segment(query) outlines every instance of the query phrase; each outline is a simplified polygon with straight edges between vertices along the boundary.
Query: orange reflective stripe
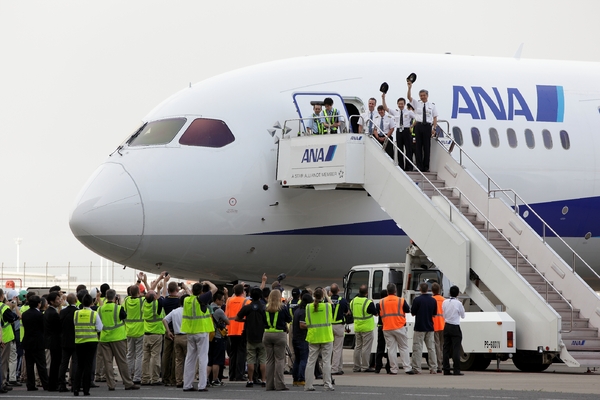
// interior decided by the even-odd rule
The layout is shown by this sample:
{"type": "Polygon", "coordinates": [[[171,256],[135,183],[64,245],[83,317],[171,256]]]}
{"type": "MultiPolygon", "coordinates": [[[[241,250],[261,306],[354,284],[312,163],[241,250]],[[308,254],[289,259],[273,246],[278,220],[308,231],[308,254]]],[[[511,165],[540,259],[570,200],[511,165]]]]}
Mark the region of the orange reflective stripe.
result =
{"type": "Polygon", "coordinates": [[[433,319],[434,331],[444,331],[445,321],[443,314],[442,304],[445,299],[440,295],[436,295],[432,297],[436,300],[437,304],[437,311],[436,315],[433,316],[433,319]]]}
{"type": "Polygon", "coordinates": [[[229,298],[226,307],[226,315],[229,319],[231,323],[227,326],[228,336],[241,336],[244,328],[244,322],[235,321],[235,317],[236,317],[240,310],[248,301],[245,297],[238,296],[229,298]]]}
{"type": "Polygon", "coordinates": [[[400,329],[406,325],[406,318],[403,309],[404,303],[404,299],[398,297],[394,295],[391,295],[384,298],[380,303],[380,315],[383,325],[383,330],[393,330],[400,329]],[[393,310],[396,312],[385,312],[386,306],[388,310],[393,310]]]}

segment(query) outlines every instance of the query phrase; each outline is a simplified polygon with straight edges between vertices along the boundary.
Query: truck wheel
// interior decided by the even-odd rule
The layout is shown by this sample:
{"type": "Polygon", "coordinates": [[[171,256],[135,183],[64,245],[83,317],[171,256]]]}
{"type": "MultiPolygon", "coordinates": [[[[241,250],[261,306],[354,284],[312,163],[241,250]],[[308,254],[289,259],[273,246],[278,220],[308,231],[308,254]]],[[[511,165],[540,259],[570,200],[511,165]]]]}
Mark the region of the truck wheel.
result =
{"type": "Polygon", "coordinates": [[[471,353],[462,353],[460,361],[460,366],[461,370],[478,371],[482,371],[486,369],[491,364],[491,359],[485,357],[481,354],[471,353]]]}
{"type": "Polygon", "coordinates": [[[544,364],[540,362],[525,362],[524,360],[517,358],[513,358],[513,363],[520,371],[525,372],[541,372],[546,370],[551,364],[544,364]]]}

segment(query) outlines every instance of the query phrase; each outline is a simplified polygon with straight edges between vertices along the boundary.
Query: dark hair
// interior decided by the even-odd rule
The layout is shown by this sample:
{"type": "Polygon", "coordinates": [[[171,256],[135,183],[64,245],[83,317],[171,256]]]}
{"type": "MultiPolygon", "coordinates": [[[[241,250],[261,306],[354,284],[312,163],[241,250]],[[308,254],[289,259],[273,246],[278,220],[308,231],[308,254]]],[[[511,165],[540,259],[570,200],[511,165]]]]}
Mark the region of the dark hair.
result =
{"type": "Polygon", "coordinates": [[[176,293],[179,291],[179,287],[177,283],[178,282],[173,281],[168,283],[167,289],[169,293],[176,293]]]}
{"type": "Polygon", "coordinates": [[[47,298],[48,302],[54,302],[59,296],[60,298],[60,293],[57,291],[52,291],[48,294],[47,298]]]}
{"type": "Polygon", "coordinates": [[[81,290],[77,291],[77,298],[79,302],[83,302],[83,297],[88,294],[89,294],[86,288],[81,290]]]}
{"type": "Polygon", "coordinates": [[[210,285],[206,284],[203,284],[202,287],[202,293],[206,293],[211,291],[211,289],[210,285]]]}
{"type": "Polygon", "coordinates": [[[378,107],[377,105],[377,110],[380,111],[380,110],[384,110],[386,109],[382,106],[384,105],[379,105],[378,107]]]}
{"type": "Polygon", "coordinates": [[[87,293],[86,292],[81,301],[84,307],[89,307],[92,305],[93,301],[93,299],[91,295],[87,293]]]}
{"type": "Polygon", "coordinates": [[[250,292],[250,296],[253,301],[259,301],[262,297],[262,290],[258,287],[253,287],[250,292]]]}
{"type": "Polygon", "coordinates": [[[269,288],[266,287],[262,289],[262,297],[266,299],[267,299],[271,291],[269,288]]]}
{"type": "Polygon", "coordinates": [[[406,101],[403,97],[399,97],[401,98],[398,98],[397,103],[401,101],[403,101],[406,105],[406,101]]]}
{"type": "Polygon", "coordinates": [[[214,293],[213,298],[213,302],[217,302],[215,301],[220,300],[224,297],[224,292],[220,290],[218,290],[214,293]]]}
{"type": "Polygon", "coordinates": [[[380,298],[382,299],[388,296],[388,291],[386,289],[382,289],[384,290],[381,290],[380,294],[380,298]]]}
{"type": "Polygon", "coordinates": [[[361,285],[359,288],[359,294],[365,296],[367,296],[368,292],[368,287],[365,285],[361,285]]]}
{"type": "Polygon", "coordinates": [[[335,283],[334,283],[330,285],[330,290],[333,295],[337,295],[339,292],[339,286],[335,283]]]}
{"type": "Polygon", "coordinates": [[[41,299],[39,296],[35,295],[29,297],[28,303],[31,309],[32,308],[37,308],[41,301],[41,299]]]}
{"type": "Polygon", "coordinates": [[[323,103],[326,105],[333,105],[333,103],[334,103],[332,98],[328,97],[324,99],[323,103]]]}
{"type": "Polygon", "coordinates": [[[315,312],[316,310],[317,312],[319,303],[323,300],[324,296],[324,292],[323,289],[319,288],[314,290],[314,295],[313,308],[315,312]]]}
{"type": "Polygon", "coordinates": [[[427,293],[429,289],[429,285],[427,283],[423,282],[422,282],[419,286],[421,293],[427,293]]]}
{"type": "Polygon", "coordinates": [[[100,292],[102,297],[106,297],[106,291],[110,289],[110,285],[109,285],[106,283],[105,283],[100,286],[100,292]]]}
{"type": "Polygon", "coordinates": [[[76,291],[77,293],[81,291],[81,290],[85,290],[87,289],[86,285],[81,284],[76,287],[76,291]]]}
{"type": "Polygon", "coordinates": [[[313,302],[313,298],[308,292],[303,294],[301,300],[303,304],[308,304],[313,302]]]}
{"type": "Polygon", "coordinates": [[[393,283],[388,283],[387,288],[387,294],[392,295],[396,294],[397,290],[397,288],[395,284],[393,283]]]}
{"type": "Polygon", "coordinates": [[[376,102],[374,103],[377,103],[377,100],[374,98],[372,97],[368,99],[370,100],[368,101],[372,100],[376,102]]]}
{"type": "Polygon", "coordinates": [[[436,295],[440,294],[440,286],[437,282],[432,284],[432,291],[434,295],[436,295]]]}
{"type": "Polygon", "coordinates": [[[195,296],[197,296],[201,294],[202,292],[202,286],[201,284],[197,282],[192,285],[192,294],[195,296]]]}
{"type": "Polygon", "coordinates": [[[189,297],[190,296],[186,293],[187,294],[182,295],[179,299],[180,306],[183,306],[184,304],[185,298],[189,297]]]}
{"type": "Polygon", "coordinates": [[[233,288],[233,293],[237,296],[239,296],[243,294],[244,292],[244,286],[241,284],[236,284],[233,288]]]}
{"type": "Polygon", "coordinates": [[[153,292],[149,292],[145,295],[145,299],[147,303],[152,303],[155,299],[154,293],[153,292]]]}
{"type": "Polygon", "coordinates": [[[134,297],[138,297],[140,293],[140,290],[138,286],[137,285],[133,285],[128,288],[128,289],[130,296],[134,297]]]}
{"type": "Polygon", "coordinates": [[[52,287],[51,287],[49,291],[50,292],[60,292],[61,290],[60,286],[56,285],[52,287]]]}
{"type": "Polygon", "coordinates": [[[449,292],[451,297],[457,297],[459,294],[459,288],[457,286],[453,285],[450,289],[449,292]]]}
{"type": "Polygon", "coordinates": [[[106,299],[109,301],[114,301],[116,298],[116,291],[113,289],[108,289],[105,294],[106,299]]]}

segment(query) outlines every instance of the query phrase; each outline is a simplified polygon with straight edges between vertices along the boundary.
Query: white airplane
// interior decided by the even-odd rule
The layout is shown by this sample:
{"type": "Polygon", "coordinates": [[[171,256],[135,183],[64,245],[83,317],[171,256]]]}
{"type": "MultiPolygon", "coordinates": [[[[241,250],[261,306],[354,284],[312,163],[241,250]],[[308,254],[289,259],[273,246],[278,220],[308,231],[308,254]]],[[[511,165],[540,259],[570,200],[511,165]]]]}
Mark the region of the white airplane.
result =
{"type": "MultiPolygon", "coordinates": [[[[403,261],[409,238],[364,190],[316,190],[285,188],[276,180],[278,137],[304,128],[295,119],[310,116],[310,101],[331,97],[344,118],[364,112],[369,97],[382,101],[378,89],[383,80],[391,84],[386,103],[393,106],[397,97],[406,97],[406,76],[415,71],[419,77],[412,91],[416,98],[421,87],[429,90],[430,101],[435,102],[441,119],[448,121],[451,135],[484,170],[503,187],[514,189],[592,266],[599,267],[598,235],[600,230],[599,150],[600,146],[600,67],[599,63],[508,59],[444,55],[366,53],[304,57],[262,64],[219,75],[182,90],[160,104],[143,119],[143,125],[104,161],[80,192],[70,218],[70,226],[77,239],[94,252],[112,261],[148,271],[167,270],[174,276],[211,279],[220,282],[258,279],[264,272],[273,277],[286,272],[286,284],[303,285],[339,281],[352,265],[403,261]]],[[[589,281],[598,290],[600,281],[589,281]]],[[[356,132],[355,123],[347,128],[356,132]]]]}

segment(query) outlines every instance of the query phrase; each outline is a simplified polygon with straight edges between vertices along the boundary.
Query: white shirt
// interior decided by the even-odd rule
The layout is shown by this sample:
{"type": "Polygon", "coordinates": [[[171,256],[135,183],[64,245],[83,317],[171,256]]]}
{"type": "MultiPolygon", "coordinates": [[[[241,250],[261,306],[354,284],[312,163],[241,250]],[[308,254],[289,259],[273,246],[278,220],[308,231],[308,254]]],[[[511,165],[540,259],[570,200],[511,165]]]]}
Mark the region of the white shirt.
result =
{"type": "MultiPolygon", "coordinates": [[[[358,124],[362,125],[362,133],[369,133],[369,118],[370,120],[372,114],[373,121],[378,114],[377,110],[374,109],[372,112],[367,110],[365,113],[361,114],[361,117],[358,124]]],[[[375,129],[374,127],[373,130],[375,129]]]]}
{"type": "Polygon", "coordinates": [[[463,306],[461,302],[455,298],[450,298],[445,300],[442,304],[443,313],[445,322],[454,325],[460,325],[460,318],[465,319],[465,311],[463,306]]]}
{"type": "Polygon", "coordinates": [[[373,134],[378,136],[387,135],[391,129],[395,129],[396,125],[395,121],[393,117],[387,113],[382,117],[377,113],[376,117],[374,117],[375,126],[374,129],[373,134]],[[383,130],[380,129],[381,123],[383,117],[383,130]]]}
{"type": "Polygon", "coordinates": [[[182,333],[181,330],[182,321],[183,313],[183,307],[178,307],[170,312],[164,319],[167,323],[167,324],[172,323],[173,327],[173,333],[177,335],[178,334],[182,333]]]}
{"type": "MultiPolygon", "coordinates": [[[[413,98],[411,104],[415,110],[416,118],[417,122],[423,122],[423,107],[424,103],[419,99],[413,98]]],[[[432,124],[434,118],[438,117],[438,113],[434,103],[428,101],[425,105],[427,115],[426,123],[432,124]]]]}
{"type": "Polygon", "coordinates": [[[410,128],[411,124],[411,119],[417,119],[413,111],[409,110],[405,107],[402,111],[397,108],[388,108],[388,112],[395,117],[396,126],[401,129],[410,128]],[[400,126],[400,115],[401,111],[403,115],[403,121],[402,119],[403,127],[400,126]]]}

